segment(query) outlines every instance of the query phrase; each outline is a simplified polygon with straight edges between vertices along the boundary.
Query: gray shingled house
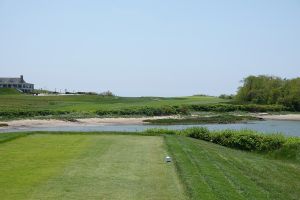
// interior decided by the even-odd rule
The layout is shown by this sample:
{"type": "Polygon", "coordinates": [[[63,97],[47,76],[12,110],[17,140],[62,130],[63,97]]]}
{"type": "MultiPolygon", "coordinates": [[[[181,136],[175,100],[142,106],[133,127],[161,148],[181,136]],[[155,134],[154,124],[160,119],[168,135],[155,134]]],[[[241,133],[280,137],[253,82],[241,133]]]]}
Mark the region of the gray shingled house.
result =
{"type": "Polygon", "coordinates": [[[0,88],[14,88],[20,91],[25,92],[32,92],[34,89],[34,84],[24,82],[23,75],[21,75],[20,78],[1,78],[0,76],[0,88]]]}

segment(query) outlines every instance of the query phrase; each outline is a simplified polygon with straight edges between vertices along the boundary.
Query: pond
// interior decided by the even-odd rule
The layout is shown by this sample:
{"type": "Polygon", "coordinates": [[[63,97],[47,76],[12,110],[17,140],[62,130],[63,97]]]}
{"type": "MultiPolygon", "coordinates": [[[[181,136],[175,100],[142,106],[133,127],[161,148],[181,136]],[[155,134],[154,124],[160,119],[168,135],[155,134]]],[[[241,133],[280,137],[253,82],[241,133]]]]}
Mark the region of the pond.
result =
{"type": "Polygon", "coordinates": [[[71,126],[49,127],[44,127],[20,128],[16,129],[10,128],[4,128],[0,129],[0,132],[7,132],[30,131],[80,131],[84,132],[101,131],[128,131],[126,132],[142,131],[151,128],[162,128],[176,130],[184,129],[190,127],[201,126],[206,127],[211,130],[233,129],[237,130],[242,129],[250,129],[267,133],[282,133],[286,135],[293,136],[300,136],[300,121],[287,121],[269,120],[264,121],[254,121],[246,123],[226,124],[218,124],[184,125],[103,125],[99,126],[95,125],[71,126]]]}

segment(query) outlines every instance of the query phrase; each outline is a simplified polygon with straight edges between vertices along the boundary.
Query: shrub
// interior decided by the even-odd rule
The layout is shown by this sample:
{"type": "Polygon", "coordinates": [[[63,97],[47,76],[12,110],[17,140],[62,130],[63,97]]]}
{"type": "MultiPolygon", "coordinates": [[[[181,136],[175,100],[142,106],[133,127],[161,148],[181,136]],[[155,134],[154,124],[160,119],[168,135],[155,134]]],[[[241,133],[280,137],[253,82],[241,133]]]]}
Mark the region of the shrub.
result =
{"type": "Polygon", "coordinates": [[[281,105],[267,105],[247,104],[242,105],[230,104],[218,104],[208,105],[192,104],[194,105],[189,105],[189,109],[193,111],[207,111],[224,112],[241,111],[258,112],[277,111],[283,111],[290,110],[286,107],[281,105]]]}
{"type": "Polygon", "coordinates": [[[103,92],[98,95],[105,96],[107,96],[112,97],[117,95],[113,94],[110,90],[103,92]]]}
{"type": "Polygon", "coordinates": [[[212,133],[212,142],[225,146],[238,149],[250,151],[266,152],[278,149],[284,144],[285,140],[285,138],[281,135],[271,135],[259,134],[258,132],[250,130],[223,130],[221,131],[216,131],[212,133]]]}
{"type": "Polygon", "coordinates": [[[143,134],[148,135],[163,135],[167,134],[183,136],[189,137],[206,141],[215,143],[216,144],[232,148],[237,149],[262,153],[266,153],[273,158],[277,158],[298,161],[296,162],[300,162],[300,137],[291,137],[287,138],[280,134],[262,134],[256,131],[248,130],[232,130],[210,131],[204,127],[193,127],[182,130],[177,130],[159,129],[155,128],[144,131],[143,134]]]}
{"type": "Polygon", "coordinates": [[[0,111],[0,117],[4,118],[8,118],[23,117],[30,117],[41,116],[58,115],[68,114],[71,112],[67,111],[60,111],[42,110],[33,111],[25,110],[21,110],[17,111],[0,111]]]}
{"type": "Polygon", "coordinates": [[[182,131],[182,135],[190,137],[197,139],[199,139],[209,141],[211,140],[211,136],[210,132],[207,128],[203,127],[190,127],[192,128],[188,128],[182,131]]]}
{"type": "Polygon", "coordinates": [[[245,105],[223,104],[215,104],[209,105],[195,104],[190,105],[179,105],[181,106],[175,105],[171,106],[167,105],[158,107],[145,106],[141,107],[135,107],[119,109],[113,109],[109,110],[101,109],[97,110],[95,113],[100,116],[111,115],[137,115],[154,116],[175,115],[180,114],[185,115],[190,114],[191,111],[220,112],[244,111],[257,112],[278,111],[289,110],[285,107],[280,105],[261,105],[249,104],[245,105]]]}
{"type": "Polygon", "coordinates": [[[181,135],[197,139],[199,139],[215,143],[224,146],[237,149],[249,151],[266,152],[272,151],[281,148],[286,141],[286,139],[283,135],[277,134],[269,135],[261,134],[255,131],[249,130],[232,130],[210,131],[204,127],[193,127],[181,131],[180,134],[181,135]]]}
{"type": "Polygon", "coordinates": [[[219,97],[219,98],[224,99],[234,99],[234,95],[232,93],[231,95],[221,94],[219,97]]]}
{"type": "Polygon", "coordinates": [[[100,116],[107,115],[137,115],[154,116],[173,115],[178,114],[182,114],[187,112],[185,108],[183,107],[169,106],[153,107],[147,106],[143,106],[145,107],[137,107],[127,108],[115,110],[102,110],[104,109],[98,110],[97,109],[96,114],[100,116]]]}

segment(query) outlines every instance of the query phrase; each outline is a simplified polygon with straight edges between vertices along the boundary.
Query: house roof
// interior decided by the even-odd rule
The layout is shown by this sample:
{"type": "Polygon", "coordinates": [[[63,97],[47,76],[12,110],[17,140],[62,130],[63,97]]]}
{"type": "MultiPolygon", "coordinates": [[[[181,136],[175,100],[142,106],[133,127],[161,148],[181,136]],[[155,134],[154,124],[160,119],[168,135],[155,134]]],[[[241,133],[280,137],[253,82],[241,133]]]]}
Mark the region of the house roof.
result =
{"type": "Polygon", "coordinates": [[[0,84],[21,84],[26,83],[23,79],[19,78],[4,78],[0,77],[0,84]]]}

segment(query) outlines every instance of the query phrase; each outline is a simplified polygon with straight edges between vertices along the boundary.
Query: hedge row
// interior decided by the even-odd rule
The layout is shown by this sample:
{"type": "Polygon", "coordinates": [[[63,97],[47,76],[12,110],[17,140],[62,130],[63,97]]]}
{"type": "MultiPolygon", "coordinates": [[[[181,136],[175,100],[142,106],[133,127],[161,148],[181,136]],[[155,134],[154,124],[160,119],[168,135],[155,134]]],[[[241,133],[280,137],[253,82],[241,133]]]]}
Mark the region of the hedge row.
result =
{"type": "Polygon", "coordinates": [[[149,135],[170,134],[174,134],[182,136],[185,136],[206,141],[215,143],[224,146],[237,149],[248,151],[264,152],[268,152],[280,149],[288,140],[282,135],[278,134],[273,134],[269,135],[265,134],[261,134],[255,131],[247,130],[232,130],[210,131],[204,127],[193,127],[188,129],[180,130],[176,130],[154,129],[148,129],[145,133],[149,135]]]}
{"type": "Polygon", "coordinates": [[[98,110],[97,109],[96,114],[100,116],[111,115],[136,115],[155,116],[173,115],[180,114],[187,114],[189,113],[189,109],[185,106],[167,106],[155,107],[145,106],[143,107],[136,107],[120,109],[110,110],[98,110]]]}
{"type": "Polygon", "coordinates": [[[286,141],[285,137],[281,135],[277,134],[268,135],[264,134],[259,134],[255,131],[249,130],[228,130],[214,131],[210,131],[206,128],[202,127],[198,128],[199,127],[193,127],[195,128],[190,128],[183,131],[185,135],[193,138],[208,141],[224,146],[237,149],[249,151],[266,152],[272,151],[281,148],[286,141]]]}
{"type": "MultiPolygon", "coordinates": [[[[204,111],[223,112],[240,111],[259,112],[276,111],[280,111],[289,110],[285,107],[280,105],[262,105],[250,104],[245,105],[223,104],[202,105],[200,104],[193,104],[191,105],[169,106],[169,105],[157,107],[146,106],[140,107],[135,107],[119,109],[100,109],[94,112],[95,113],[89,112],[92,114],[96,114],[99,116],[105,116],[109,115],[122,116],[138,115],[151,116],[157,116],[172,115],[183,114],[184,115],[194,111],[195,112],[204,111]]],[[[73,114],[77,111],[64,111],[42,110],[33,111],[25,110],[20,110],[18,111],[0,111],[0,117],[5,118],[25,117],[44,116],[55,115],[55,116],[67,114],[73,114]]]]}
{"type": "Polygon", "coordinates": [[[55,115],[61,115],[68,114],[71,112],[67,111],[53,111],[47,110],[29,111],[25,111],[19,110],[21,111],[0,111],[0,117],[7,118],[24,117],[44,116],[55,115]]]}
{"type": "Polygon", "coordinates": [[[214,104],[210,105],[192,104],[194,105],[189,105],[189,109],[193,111],[206,111],[225,112],[239,111],[258,112],[264,112],[273,111],[277,112],[282,111],[286,111],[290,110],[286,107],[281,105],[267,105],[247,104],[243,105],[229,104],[214,104]]]}
{"type": "Polygon", "coordinates": [[[222,112],[243,111],[254,112],[283,111],[287,111],[289,108],[279,105],[263,105],[249,104],[245,105],[223,104],[215,104],[209,105],[193,104],[191,105],[169,106],[152,107],[148,106],[140,107],[135,107],[122,109],[108,110],[103,109],[95,111],[98,116],[112,115],[135,115],[158,116],[168,115],[185,114],[189,114],[190,112],[197,111],[195,112],[204,111],[222,112]]]}

